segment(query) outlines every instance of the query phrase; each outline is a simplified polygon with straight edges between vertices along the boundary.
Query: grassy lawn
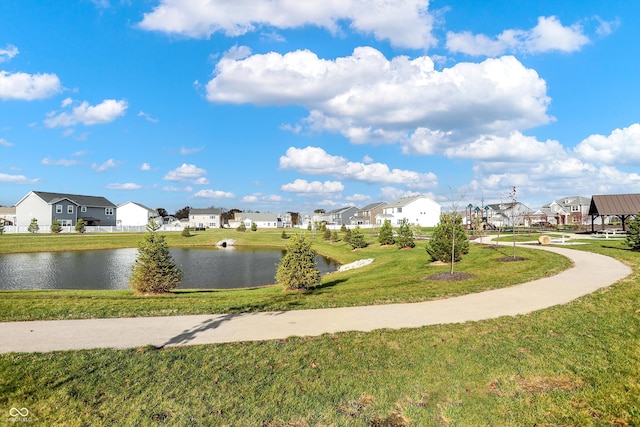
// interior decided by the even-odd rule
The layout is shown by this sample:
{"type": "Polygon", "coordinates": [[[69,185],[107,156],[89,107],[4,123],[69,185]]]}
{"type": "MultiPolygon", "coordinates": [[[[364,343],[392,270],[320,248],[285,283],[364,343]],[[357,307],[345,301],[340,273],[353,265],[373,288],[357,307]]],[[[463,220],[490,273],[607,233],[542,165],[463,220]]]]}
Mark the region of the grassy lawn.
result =
{"type": "Polygon", "coordinates": [[[640,256],[616,242],[600,242],[575,248],[610,255],[632,266],[633,274],[609,288],[564,305],[521,316],[477,322],[390,331],[330,334],[315,338],[292,338],[287,340],[163,349],[99,350],[37,354],[10,354],[0,356],[0,423],[10,423],[9,408],[28,408],[33,425],[96,426],[108,425],[247,426],[576,426],[640,426],[640,256]]]}
{"type": "MultiPolygon", "coordinates": [[[[285,310],[425,301],[502,287],[557,273],[571,266],[568,259],[548,252],[518,248],[518,255],[528,259],[522,262],[502,263],[496,260],[510,254],[510,248],[493,248],[471,245],[470,252],[455,270],[472,274],[475,278],[461,282],[445,282],[422,279],[427,276],[449,270],[448,266],[431,266],[422,241],[418,241],[416,249],[399,251],[395,246],[383,247],[374,242],[366,248],[355,251],[342,242],[330,243],[310,234],[318,251],[343,263],[365,258],[375,258],[374,263],[361,269],[325,275],[320,286],[310,292],[285,292],[281,286],[236,290],[178,290],[169,295],[140,297],[129,291],[0,291],[0,321],[36,320],[109,317],[158,316],[183,314],[232,313],[260,311],[285,310]]],[[[104,247],[132,247],[141,238],[141,234],[108,235],[6,235],[0,237],[0,253],[14,251],[21,248],[25,250],[61,250],[66,247],[77,249],[94,249],[104,247]]],[[[235,238],[238,244],[256,246],[286,246],[286,240],[280,238],[280,232],[264,231],[240,233],[226,230],[202,232],[191,238],[184,238],[178,233],[166,235],[170,246],[209,246],[226,237],[235,238]]],[[[375,242],[375,238],[368,235],[369,240],[375,242]]]]}

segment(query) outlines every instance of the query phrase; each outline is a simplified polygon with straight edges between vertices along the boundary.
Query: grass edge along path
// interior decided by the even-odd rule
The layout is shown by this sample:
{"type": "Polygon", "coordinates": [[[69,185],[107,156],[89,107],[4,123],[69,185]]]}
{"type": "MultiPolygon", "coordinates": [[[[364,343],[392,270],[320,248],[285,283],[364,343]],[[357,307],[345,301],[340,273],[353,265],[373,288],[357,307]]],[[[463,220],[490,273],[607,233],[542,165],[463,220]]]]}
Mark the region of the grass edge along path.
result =
{"type": "Polygon", "coordinates": [[[585,245],[579,248],[615,257],[634,269],[631,275],[612,286],[563,305],[520,316],[483,321],[391,331],[355,332],[254,343],[221,344],[169,349],[94,350],[40,354],[10,354],[0,356],[0,417],[9,422],[9,408],[27,408],[34,425],[161,425],[364,426],[514,426],[529,425],[640,426],[640,256],[615,244],[585,245]]]}

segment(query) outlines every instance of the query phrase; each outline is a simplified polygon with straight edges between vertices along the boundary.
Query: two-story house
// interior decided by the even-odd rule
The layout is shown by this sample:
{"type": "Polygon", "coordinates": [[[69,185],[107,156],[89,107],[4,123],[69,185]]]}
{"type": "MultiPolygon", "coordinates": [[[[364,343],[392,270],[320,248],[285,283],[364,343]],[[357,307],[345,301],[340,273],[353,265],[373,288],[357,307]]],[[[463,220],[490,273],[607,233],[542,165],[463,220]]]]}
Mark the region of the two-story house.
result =
{"type": "Polygon", "coordinates": [[[163,225],[163,220],[159,216],[157,210],[149,208],[141,204],[129,201],[117,206],[116,221],[119,226],[147,226],[149,219],[155,219],[159,225],[163,225]]]}
{"type": "Polygon", "coordinates": [[[350,221],[352,225],[376,225],[376,216],[382,214],[384,208],[388,204],[385,202],[376,202],[368,205],[357,211],[354,216],[351,217],[350,221]]]}
{"type": "Polygon", "coordinates": [[[592,199],[580,196],[569,196],[554,201],[541,207],[540,211],[547,217],[547,221],[553,224],[575,224],[580,225],[589,223],[589,208],[592,199]]]}
{"type": "Polygon", "coordinates": [[[35,191],[31,191],[16,204],[16,217],[18,226],[28,226],[33,218],[37,220],[40,228],[47,228],[51,226],[53,219],[57,219],[62,226],[75,226],[78,220],[82,218],[86,226],[116,226],[116,205],[103,197],[35,191]]]}
{"type": "Polygon", "coordinates": [[[441,205],[429,197],[422,195],[415,196],[402,198],[394,201],[385,206],[382,213],[376,216],[376,225],[382,225],[385,220],[389,220],[392,226],[396,227],[402,224],[404,219],[410,224],[426,227],[432,227],[437,225],[440,221],[441,205]]]}
{"type": "Polygon", "coordinates": [[[188,228],[198,229],[215,228],[221,227],[221,220],[222,210],[217,208],[205,208],[203,209],[193,208],[189,210],[189,215],[188,228]]]}

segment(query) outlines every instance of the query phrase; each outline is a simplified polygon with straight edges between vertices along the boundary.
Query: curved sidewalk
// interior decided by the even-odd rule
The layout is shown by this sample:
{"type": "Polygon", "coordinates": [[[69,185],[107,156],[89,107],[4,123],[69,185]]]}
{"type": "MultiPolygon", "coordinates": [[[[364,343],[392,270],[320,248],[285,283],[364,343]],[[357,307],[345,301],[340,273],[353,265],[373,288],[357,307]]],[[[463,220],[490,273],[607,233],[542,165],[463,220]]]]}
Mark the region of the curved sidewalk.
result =
{"type": "Polygon", "coordinates": [[[598,289],[609,286],[630,274],[632,270],[615,259],[597,254],[563,248],[531,246],[535,248],[547,250],[566,256],[574,262],[573,267],[557,275],[510,287],[440,300],[417,303],[260,313],[133,318],[11,322],[0,323],[0,353],[17,352],[41,352],[98,348],[131,348],[148,345],[160,347],[278,339],[294,336],[317,336],[322,334],[349,331],[368,331],[384,328],[403,328],[481,320],[523,314],[560,304],[564,304],[598,289]]]}

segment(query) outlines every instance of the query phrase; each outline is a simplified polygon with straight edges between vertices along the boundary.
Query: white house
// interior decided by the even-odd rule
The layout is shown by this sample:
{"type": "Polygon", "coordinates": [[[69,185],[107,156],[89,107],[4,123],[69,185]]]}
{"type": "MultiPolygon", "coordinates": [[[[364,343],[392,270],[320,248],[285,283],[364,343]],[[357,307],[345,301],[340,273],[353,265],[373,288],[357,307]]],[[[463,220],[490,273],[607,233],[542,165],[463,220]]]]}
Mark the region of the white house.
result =
{"type": "Polygon", "coordinates": [[[383,224],[384,220],[390,220],[392,226],[398,226],[402,224],[402,221],[406,219],[409,224],[417,225],[425,227],[431,227],[435,226],[439,223],[441,210],[441,205],[429,197],[421,195],[398,199],[384,207],[382,214],[376,215],[376,224],[379,226],[383,224]]]}
{"type": "Polygon", "coordinates": [[[217,208],[211,208],[199,209],[190,209],[189,215],[189,219],[188,224],[189,228],[199,229],[212,228],[217,228],[221,226],[221,217],[222,211],[217,208]]]}
{"type": "Polygon", "coordinates": [[[158,223],[162,225],[162,220],[159,216],[157,211],[135,202],[128,201],[117,206],[116,217],[117,226],[144,226],[148,224],[149,219],[153,218],[157,218],[158,223]]]}
{"type": "Polygon", "coordinates": [[[240,212],[235,214],[235,220],[229,225],[234,228],[237,227],[242,221],[248,229],[251,227],[252,223],[255,223],[258,228],[278,228],[291,227],[291,214],[263,213],[240,212]]]}

